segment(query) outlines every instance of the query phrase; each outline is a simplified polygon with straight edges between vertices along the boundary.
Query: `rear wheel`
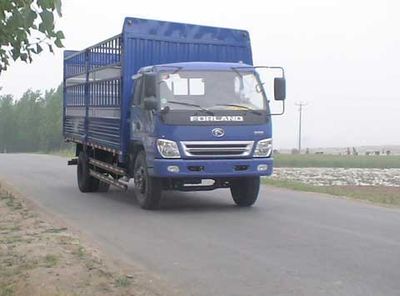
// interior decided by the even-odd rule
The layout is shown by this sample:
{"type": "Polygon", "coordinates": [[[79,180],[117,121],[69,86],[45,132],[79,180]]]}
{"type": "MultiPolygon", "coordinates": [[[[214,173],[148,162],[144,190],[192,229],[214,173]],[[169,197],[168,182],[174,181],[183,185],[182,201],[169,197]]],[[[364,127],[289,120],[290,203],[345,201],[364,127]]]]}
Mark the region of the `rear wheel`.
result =
{"type": "Polygon", "coordinates": [[[89,163],[87,155],[85,152],[81,151],[79,154],[78,160],[77,171],[77,176],[78,186],[81,192],[93,192],[98,191],[100,182],[99,180],[91,176],[90,177],[89,168],[89,163]]]}
{"type": "Polygon", "coordinates": [[[253,205],[256,201],[258,196],[260,184],[260,177],[248,177],[232,180],[230,188],[232,197],[236,205],[243,207],[248,207],[253,205]]]}
{"type": "Polygon", "coordinates": [[[136,158],[134,168],[134,189],[136,198],[141,208],[151,210],[157,209],[162,196],[162,186],[161,179],[154,177],[149,176],[146,161],[145,151],[140,151],[136,158]]]}

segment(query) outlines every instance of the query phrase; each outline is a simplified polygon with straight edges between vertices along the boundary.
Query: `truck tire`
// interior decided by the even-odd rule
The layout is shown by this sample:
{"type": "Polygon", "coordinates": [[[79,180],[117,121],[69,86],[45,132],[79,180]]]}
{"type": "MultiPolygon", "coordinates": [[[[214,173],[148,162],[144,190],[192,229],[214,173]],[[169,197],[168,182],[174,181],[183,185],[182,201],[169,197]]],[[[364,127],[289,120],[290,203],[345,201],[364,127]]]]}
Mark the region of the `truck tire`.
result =
{"type": "Polygon", "coordinates": [[[148,210],[154,210],[158,208],[162,195],[162,186],[161,179],[154,177],[148,176],[148,170],[146,160],[146,156],[144,151],[140,151],[136,158],[134,166],[134,190],[136,198],[141,208],[148,210]]]}
{"type": "Polygon", "coordinates": [[[244,178],[236,179],[231,182],[230,188],[232,197],[236,205],[243,207],[248,207],[253,205],[256,201],[258,196],[260,184],[260,177],[246,177],[244,178]]]}
{"type": "Polygon", "coordinates": [[[88,159],[85,152],[81,151],[79,154],[78,160],[77,171],[77,176],[78,186],[81,192],[94,192],[98,191],[100,182],[99,180],[89,175],[89,164],[88,159]]]}

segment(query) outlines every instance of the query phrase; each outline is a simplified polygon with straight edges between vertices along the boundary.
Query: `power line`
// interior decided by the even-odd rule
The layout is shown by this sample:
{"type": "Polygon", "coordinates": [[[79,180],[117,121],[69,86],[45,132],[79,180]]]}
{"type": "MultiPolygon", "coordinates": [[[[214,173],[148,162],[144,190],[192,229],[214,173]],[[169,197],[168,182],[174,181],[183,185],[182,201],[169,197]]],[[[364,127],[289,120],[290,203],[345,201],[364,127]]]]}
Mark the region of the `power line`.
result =
{"type": "Polygon", "coordinates": [[[301,146],[302,138],[302,116],[303,108],[308,105],[308,103],[301,101],[297,102],[294,104],[299,107],[299,122],[298,139],[298,150],[299,154],[301,154],[302,144],[301,146]]]}

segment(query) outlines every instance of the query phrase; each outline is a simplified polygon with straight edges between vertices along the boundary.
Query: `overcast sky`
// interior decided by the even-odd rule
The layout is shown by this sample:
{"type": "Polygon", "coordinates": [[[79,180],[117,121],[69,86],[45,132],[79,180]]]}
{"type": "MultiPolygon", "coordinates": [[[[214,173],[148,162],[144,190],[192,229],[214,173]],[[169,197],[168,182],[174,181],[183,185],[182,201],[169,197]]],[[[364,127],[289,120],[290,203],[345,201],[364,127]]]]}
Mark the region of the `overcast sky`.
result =
{"type": "MultiPolygon", "coordinates": [[[[120,33],[124,17],[129,16],[225,27],[249,30],[252,42],[254,63],[258,65],[280,65],[285,67],[287,75],[287,111],[285,115],[274,118],[274,134],[275,148],[291,148],[297,145],[298,112],[294,102],[303,101],[309,103],[304,110],[303,133],[303,147],[320,147],[400,144],[400,17],[400,2],[395,0],[341,0],[219,1],[214,0],[190,1],[162,0],[143,1],[63,0],[63,18],[58,20],[57,27],[63,30],[66,36],[65,49],[80,49],[120,33]]],[[[57,50],[55,55],[44,53],[34,59],[33,64],[15,63],[0,77],[1,94],[10,93],[17,98],[28,88],[44,90],[57,87],[62,80],[62,50],[57,50]]]]}

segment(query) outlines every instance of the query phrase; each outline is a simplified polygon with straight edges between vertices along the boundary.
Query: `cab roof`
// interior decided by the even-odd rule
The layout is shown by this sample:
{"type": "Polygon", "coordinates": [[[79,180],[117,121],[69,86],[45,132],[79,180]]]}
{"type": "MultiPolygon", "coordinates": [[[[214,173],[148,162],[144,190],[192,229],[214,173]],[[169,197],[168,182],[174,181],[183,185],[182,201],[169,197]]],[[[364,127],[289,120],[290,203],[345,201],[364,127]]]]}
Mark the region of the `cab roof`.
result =
{"type": "Polygon", "coordinates": [[[182,62],[178,63],[163,64],[152,66],[142,68],[139,72],[155,71],[159,71],[165,69],[175,69],[193,71],[200,70],[198,71],[204,70],[208,70],[223,71],[232,70],[232,68],[253,68],[253,66],[248,64],[238,62],[238,63],[213,62],[212,62],[182,62]]]}

